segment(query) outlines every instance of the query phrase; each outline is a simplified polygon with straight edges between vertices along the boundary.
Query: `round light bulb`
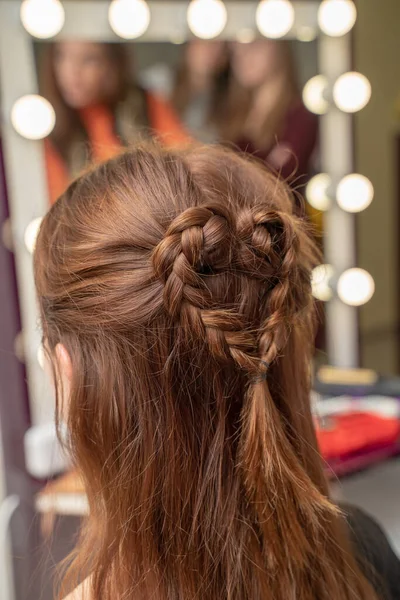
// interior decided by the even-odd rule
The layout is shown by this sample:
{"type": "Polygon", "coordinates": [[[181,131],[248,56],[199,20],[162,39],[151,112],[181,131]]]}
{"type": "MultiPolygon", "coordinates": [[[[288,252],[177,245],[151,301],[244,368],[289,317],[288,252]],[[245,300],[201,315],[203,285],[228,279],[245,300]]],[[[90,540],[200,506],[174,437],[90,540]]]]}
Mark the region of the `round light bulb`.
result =
{"type": "Polygon", "coordinates": [[[306,42],[310,42],[316,39],[317,35],[317,30],[315,27],[307,25],[303,25],[299,27],[298,26],[296,33],[296,37],[299,41],[306,42]]]}
{"type": "Polygon", "coordinates": [[[177,34],[172,34],[170,38],[170,42],[173,44],[177,45],[181,45],[185,43],[185,38],[183,35],[177,34]]]}
{"type": "Polygon", "coordinates": [[[336,195],[338,205],[345,211],[354,213],[359,212],[367,208],[371,203],[373,199],[374,191],[373,185],[367,177],[359,174],[351,174],[344,177],[337,186],[336,195]]]}
{"type": "Polygon", "coordinates": [[[339,298],[346,304],[353,306],[360,306],[368,302],[374,294],[375,286],[372,276],[366,271],[360,268],[351,268],[342,273],[338,280],[337,291],[339,298]]]}
{"type": "Polygon", "coordinates": [[[255,40],[256,35],[254,30],[249,28],[246,28],[239,30],[236,36],[236,40],[241,43],[250,43],[255,40]]]}
{"type": "Polygon", "coordinates": [[[366,106],[371,96],[371,85],[367,78],[362,74],[355,72],[349,72],[340,76],[335,83],[333,89],[333,96],[336,106],[342,111],[350,113],[357,112],[366,106]]]}
{"type": "Polygon", "coordinates": [[[333,291],[330,283],[334,274],[334,271],[332,265],[326,264],[321,264],[313,269],[311,279],[312,293],[315,298],[321,301],[329,301],[333,295],[333,291]]]}
{"type": "Polygon", "coordinates": [[[32,255],[35,248],[37,236],[39,231],[42,220],[42,216],[34,219],[30,222],[26,228],[24,236],[24,241],[27,249],[32,255]]]}
{"type": "Polygon", "coordinates": [[[113,0],[109,7],[108,16],[110,25],[114,32],[120,37],[126,39],[134,39],[143,35],[148,28],[150,21],[150,10],[148,4],[143,0],[113,0]]]}
{"type": "Polygon", "coordinates": [[[325,114],[328,110],[330,105],[324,95],[328,87],[328,79],[323,75],[316,75],[309,80],[304,86],[302,95],[305,106],[312,112],[320,115],[325,114]]]}
{"type": "Polygon", "coordinates": [[[224,3],[220,0],[192,0],[189,5],[187,11],[187,17],[188,25],[193,34],[199,38],[204,39],[211,39],[219,36],[225,27],[227,20],[227,12],[224,3]]]}
{"type": "Polygon", "coordinates": [[[329,209],[331,205],[331,199],[328,194],[328,189],[331,184],[331,177],[326,173],[319,173],[310,179],[305,190],[307,200],[310,205],[316,209],[321,211],[325,211],[329,209]]]}
{"type": "Polygon", "coordinates": [[[20,17],[23,25],[28,32],[36,38],[45,39],[53,37],[59,33],[63,26],[65,21],[65,14],[63,6],[59,0],[24,0],[21,5],[20,12],[20,17]]]}
{"type": "Polygon", "coordinates": [[[318,11],[318,22],[321,29],[326,35],[336,37],[344,35],[350,31],[354,25],[357,17],[357,13],[355,5],[352,0],[324,0],[320,5],[318,11]]]}
{"type": "Polygon", "coordinates": [[[275,39],[283,37],[289,32],[293,25],[294,21],[294,9],[292,3],[288,0],[261,0],[256,11],[256,23],[260,33],[266,37],[275,39]]]}
{"type": "Polygon", "coordinates": [[[11,113],[11,121],[16,131],[22,136],[31,140],[38,140],[43,138],[50,134],[54,127],[56,118],[54,110],[51,104],[44,98],[38,95],[28,95],[20,97],[14,104],[11,113]]]}

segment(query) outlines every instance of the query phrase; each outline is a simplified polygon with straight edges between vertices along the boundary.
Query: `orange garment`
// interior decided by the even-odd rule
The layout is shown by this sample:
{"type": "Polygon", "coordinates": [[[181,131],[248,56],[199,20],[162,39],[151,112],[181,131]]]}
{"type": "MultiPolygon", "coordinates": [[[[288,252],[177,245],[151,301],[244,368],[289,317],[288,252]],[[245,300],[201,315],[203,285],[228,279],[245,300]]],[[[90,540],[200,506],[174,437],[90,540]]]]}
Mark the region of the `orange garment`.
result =
{"type": "Polygon", "coordinates": [[[46,138],[44,142],[45,162],[46,166],[47,186],[51,205],[63,193],[68,185],[69,180],[69,176],[66,164],[52,143],[50,139],[46,138]]]}
{"type": "Polygon", "coordinates": [[[92,155],[95,162],[100,162],[108,160],[120,152],[121,148],[121,142],[118,138],[114,130],[114,119],[111,110],[105,105],[99,105],[87,108],[80,111],[80,117],[84,127],[88,134],[90,146],[92,151],[92,155]]]}
{"type": "MultiPolygon", "coordinates": [[[[80,117],[87,133],[94,161],[99,162],[106,160],[117,154],[121,148],[121,144],[114,131],[114,121],[112,113],[110,109],[104,105],[97,105],[80,111],[80,117]]],[[[45,139],[45,155],[49,195],[52,203],[63,193],[69,184],[70,178],[66,164],[61,156],[49,139],[45,139]]]]}
{"type": "MultiPolygon", "coordinates": [[[[115,120],[112,111],[105,105],[96,105],[80,111],[80,118],[87,133],[94,162],[102,162],[118,154],[122,147],[121,142],[117,136],[114,129],[115,120]]],[[[151,94],[147,94],[147,106],[150,124],[155,136],[164,144],[172,147],[188,143],[189,138],[168,103],[151,94]]],[[[51,204],[66,190],[70,180],[70,176],[66,163],[52,143],[50,139],[46,139],[44,144],[48,187],[51,204]]]]}
{"type": "Polygon", "coordinates": [[[168,103],[159,97],[151,94],[147,94],[148,108],[148,112],[150,125],[156,136],[164,145],[171,147],[176,147],[188,144],[190,138],[183,128],[176,115],[168,103]]]}

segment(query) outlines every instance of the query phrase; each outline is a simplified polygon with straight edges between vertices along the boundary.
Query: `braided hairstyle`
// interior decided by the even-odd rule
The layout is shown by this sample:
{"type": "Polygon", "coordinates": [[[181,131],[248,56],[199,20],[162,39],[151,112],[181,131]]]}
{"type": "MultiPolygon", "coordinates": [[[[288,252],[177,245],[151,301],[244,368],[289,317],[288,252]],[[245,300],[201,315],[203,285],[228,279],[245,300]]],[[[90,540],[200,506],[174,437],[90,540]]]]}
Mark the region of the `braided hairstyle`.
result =
{"type": "Polygon", "coordinates": [[[59,341],[64,344],[72,360],[72,376],[68,410],[70,450],[84,479],[91,510],[68,575],[91,574],[90,584],[93,598],[185,600],[189,598],[239,600],[366,600],[376,597],[355,563],[339,510],[330,502],[309,409],[310,365],[314,327],[309,275],[317,255],[303,220],[293,214],[291,195],[285,185],[255,163],[220,148],[193,148],[184,152],[164,151],[155,146],[133,149],[76,180],[51,209],[41,227],[35,251],[35,273],[46,343],[51,355],[59,341]]]}

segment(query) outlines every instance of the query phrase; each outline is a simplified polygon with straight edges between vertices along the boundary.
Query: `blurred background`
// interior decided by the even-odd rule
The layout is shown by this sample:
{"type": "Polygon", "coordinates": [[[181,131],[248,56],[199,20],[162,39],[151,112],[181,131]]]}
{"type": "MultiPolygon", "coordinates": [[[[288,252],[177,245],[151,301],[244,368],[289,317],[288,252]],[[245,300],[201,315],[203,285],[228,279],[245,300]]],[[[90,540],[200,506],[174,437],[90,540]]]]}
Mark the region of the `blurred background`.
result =
{"type": "Polygon", "coordinates": [[[134,142],[154,138],[170,148],[193,142],[220,143],[258,158],[292,187],[295,210],[311,223],[323,257],[311,281],[319,318],[315,352],[312,402],[320,445],[335,496],[367,509],[380,523],[400,554],[400,285],[399,258],[400,150],[400,6],[398,1],[352,0],[297,1],[281,0],[244,1],[198,0],[187,1],[103,0],[1,0],[0,5],[0,595],[2,600],[51,599],[56,565],[71,548],[81,519],[87,510],[84,489],[57,442],[54,424],[54,394],[44,368],[32,273],[32,253],[41,217],[74,178],[88,165],[106,160],[134,142]]]}

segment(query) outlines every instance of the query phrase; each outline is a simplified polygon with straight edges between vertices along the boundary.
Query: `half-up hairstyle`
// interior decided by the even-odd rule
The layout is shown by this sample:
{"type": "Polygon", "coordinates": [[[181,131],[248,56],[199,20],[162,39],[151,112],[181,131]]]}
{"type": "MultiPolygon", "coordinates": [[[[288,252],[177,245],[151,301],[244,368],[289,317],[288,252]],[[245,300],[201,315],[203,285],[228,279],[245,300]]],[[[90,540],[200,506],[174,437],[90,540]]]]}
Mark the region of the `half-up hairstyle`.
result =
{"type": "Polygon", "coordinates": [[[314,326],[309,276],[317,255],[304,222],[293,214],[291,196],[285,185],[253,162],[222,149],[205,147],[178,152],[146,147],[131,150],[76,180],[45,216],[36,245],[35,272],[46,345],[51,355],[60,341],[69,351],[73,371],[70,398],[58,398],[67,403],[71,453],[85,481],[91,511],[69,569],[69,585],[90,574],[91,599],[103,600],[371,600],[376,597],[354,560],[342,515],[330,500],[315,439],[309,405],[311,356],[314,326]]]}

